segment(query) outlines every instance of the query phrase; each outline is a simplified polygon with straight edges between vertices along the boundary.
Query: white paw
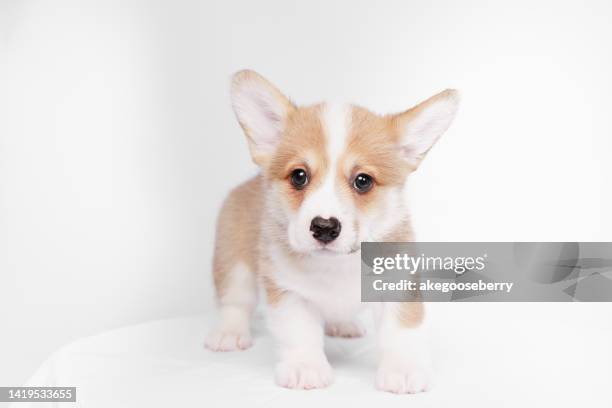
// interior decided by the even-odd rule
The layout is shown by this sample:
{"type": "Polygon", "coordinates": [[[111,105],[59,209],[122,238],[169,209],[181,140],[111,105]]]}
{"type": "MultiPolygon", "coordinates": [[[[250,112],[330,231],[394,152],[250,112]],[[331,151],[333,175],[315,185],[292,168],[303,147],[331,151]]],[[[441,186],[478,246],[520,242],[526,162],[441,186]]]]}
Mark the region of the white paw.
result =
{"type": "Polygon", "coordinates": [[[365,328],[358,322],[350,321],[345,322],[325,323],[325,331],[326,335],[334,337],[354,338],[358,337],[362,337],[366,332],[365,328]]]}
{"type": "Polygon", "coordinates": [[[377,371],[376,386],[379,390],[401,394],[410,393],[410,394],[428,391],[431,387],[433,376],[431,368],[421,365],[396,366],[386,365],[381,365],[377,371]]]}
{"type": "Polygon", "coordinates": [[[207,336],[205,343],[205,347],[213,351],[235,351],[248,349],[252,344],[252,339],[249,332],[231,332],[219,330],[215,330],[207,336]]]}
{"type": "Polygon", "coordinates": [[[331,367],[326,360],[311,362],[282,362],[277,364],[275,376],[276,382],[279,386],[297,389],[309,389],[322,388],[328,386],[333,380],[333,375],[331,367]]]}

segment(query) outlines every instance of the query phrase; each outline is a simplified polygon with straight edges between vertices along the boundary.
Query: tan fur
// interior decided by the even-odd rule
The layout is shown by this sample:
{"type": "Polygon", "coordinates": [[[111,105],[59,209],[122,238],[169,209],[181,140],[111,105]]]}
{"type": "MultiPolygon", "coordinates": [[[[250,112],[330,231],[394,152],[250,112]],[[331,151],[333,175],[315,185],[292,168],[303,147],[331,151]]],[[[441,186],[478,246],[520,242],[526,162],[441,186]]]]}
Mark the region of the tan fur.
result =
{"type": "Polygon", "coordinates": [[[405,302],[398,305],[397,315],[398,321],[401,327],[410,328],[415,328],[421,325],[424,320],[424,306],[422,302],[405,302]]]}
{"type": "Polygon", "coordinates": [[[299,207],[309,191],[316,189],[327,170],[328,159],[325,155],[325,137],[320,118],[322,108],[321,104],[312,106],[297,108],[290,113],[286,121],[286,128],[281,142],[268,167],[264,169],[265,176],[272,182],[278,183],[283,190],[291,208],[295,210],[299,207]],[[291,172],[296,169],[303,169],[307,171],[310,181],[308,185],[302,190],[296,190],[290,183],[291,172]]]}
{"type": "Polygon", "coordinates": [[[341,158],[338,170],[342,185],[351,193],[356,204],[360,211],[367,211],[368,207],[375,205],[380,202],[381,194],[386,187],[401,185],[411,169],[405,160],[400,157],[396,143],[399,137],[393,117],[377,115],[363,108],[352,106],[351,125],[347,141],[347,149],[341,158]],[[360,194],[352,188],[352,181],[359,173],[366,173],[374,179],[375,185],[373,189],[365,194],[360,194]]]}
{"type": "Polygon", "coordinates": [[[231,192],[224,203],[218,219],[216,235],[215,251],[213,261],[213,277],[219,299],[222,299],[227,287],[232,269],[239,263],[243,263],[256,274],[259,255],[259,247],[260,221],[262,209],[262,176],[257,176],[240,185],[231,192]]]}
{"type": "Polygon", "coordinates": [[[262,259],[260,249],[261,219],[263,212],[263,189],[264,181],[262,176],[256,176],[233,190],[225,201],[222,208],[217,226],[215,253],[213,260],[213,275],[218,299],[222,304],[224,294],[231,283],[231,274],[235,266],[241,263],[246,265],[260,283],[265,291],[267,303],[271,306],[277,305],[285,291],[277,286],[273,278],[269,274],[261,273],[262,265],[266,266],[266,260],[262,259]]]}
{"type": "MultiPolygon", "coordinates": [[[[396,313],[398,321],[401,327],[412,328],[420,326],[424,320],[424,306],[422,302],[405,302],[399,304],[396,313]]],[[[408,219],[405,219],[401,224],[383,238],[380,242],[409,242],[414,241],[413,231],[410,223],[408,219]]]]}
{"type": "Polygon", "coordinates": [[[399,150],[396,144],[399,138],[396,122],[393,116],[379,116],[363,108],[354,106],[352,112],[351,125],[347,149],[342,159],[342,168],[345,173],[356,173],[361,170],[373,176],[378,185],[402,185],[410,169],[405,160],[400,157],[399,150]]]}
{"type": "Polygon", "coordinates": [[[260,278],[266,293],[266,301],[269,306],[274,307],[278,305],[286,291],[278,287],[274,280],[270,275],[264,275],[260,278]]]}

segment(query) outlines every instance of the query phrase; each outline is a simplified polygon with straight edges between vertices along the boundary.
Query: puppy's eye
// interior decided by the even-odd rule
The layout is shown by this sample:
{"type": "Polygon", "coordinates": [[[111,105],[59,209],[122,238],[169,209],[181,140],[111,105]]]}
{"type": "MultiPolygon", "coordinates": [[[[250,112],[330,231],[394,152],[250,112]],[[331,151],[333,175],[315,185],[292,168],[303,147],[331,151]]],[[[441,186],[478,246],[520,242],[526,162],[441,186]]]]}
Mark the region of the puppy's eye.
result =
{"type": "Polygon", "coordinates": [[[303,188],[307,185],[309,180],[307,172],[303,169],[296,169],[292,171],[291,176],[291,184],[298,190],[303,188]]]}
{"type": "Polygon", "coordinates": [[[361,193],[365,193],[369,191],[373,186],[373,181],[372,177],[364,173],[359,173],[355,178],[353,184],[353,186],[357,192],[361,193]]]}

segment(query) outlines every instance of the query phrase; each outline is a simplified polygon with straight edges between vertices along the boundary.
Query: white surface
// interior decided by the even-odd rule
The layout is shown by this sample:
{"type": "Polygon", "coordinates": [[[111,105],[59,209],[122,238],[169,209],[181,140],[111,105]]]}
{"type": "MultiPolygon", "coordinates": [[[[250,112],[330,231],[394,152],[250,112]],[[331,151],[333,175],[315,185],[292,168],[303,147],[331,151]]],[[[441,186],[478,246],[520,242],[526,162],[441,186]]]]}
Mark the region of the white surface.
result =
{"type": "MultiPolygon", "coordinates": [[[[582,1],[326,0],[167,0],[1,0],[0,5],[0,331],[0,385],[20,385],[49,353],[72,340],[122,326],[161,318],[207,312],[210,301],[210,265],[216,212],[227,191],[254,173],[246,143],[229,105],[229,77],[236,69],[251,68],[261,72],[298,103],[311,103],[327,97],[356,102],[380,112],[399,111],[445,88],[456,87],[463,93],[457,120],[430,153],[413,179],[412,207],[419,240],[529,241],[612,240],[612,159],[612,122],[610,114],[612,83],[612,1],[582,1]]],[[[503,338],[503,348],[522,338],[520,331],[503,338]]],[[[511,391],[520,395],[528,387],[524,385],[511,391]]],[[[486,371],[471,381],[481,381],[486,371]]]]}
{"type": "Polygon", "coordinates": [[[376,358],[372,333],[361,339],[326,339],[327,356],[335,370],[335,384],[324,390],[296,391],[279,388],[273,384],[274,349],[270,338],[258,319],[254,346],[245,352],[214,353],[202,348],[202,340],[210,321],[200,316],[158,321],[132,326],[76,341],[55,353],[38,371],[30,381],[30,385],[78,386],[77,406],[90,408],[129,407],[238,406],[261,407],[298,407],[327,406],[334,401],[349,407],[406,406],[415,407],[506,407],[531,406],[609,408],[612,404],[612,334],[611,305],[591,304],[429,304],[432,327],[431,338],[438,381],[431,392],[415,395],[396,395],[376,391],[373,386],[376,358]]]}

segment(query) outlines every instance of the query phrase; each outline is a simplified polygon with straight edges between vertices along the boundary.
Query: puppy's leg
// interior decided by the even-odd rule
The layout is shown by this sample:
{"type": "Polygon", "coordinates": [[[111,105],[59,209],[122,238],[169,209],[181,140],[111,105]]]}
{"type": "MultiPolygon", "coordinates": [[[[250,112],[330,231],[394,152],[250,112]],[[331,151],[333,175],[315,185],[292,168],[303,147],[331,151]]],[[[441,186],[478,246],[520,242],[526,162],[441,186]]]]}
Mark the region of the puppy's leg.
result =
{"type": "Polygon", "coordinates": [[[217,286],[219,320],[216,327],[207,337],[205,343],[206,347],[214,351],[231,351],[248,349],[252,344],[252,340],[250,332],[250,319],[257,302],[257,290],[255,274],[244,263],[238,263],[231,268],[224,277],[223,284],[217,286]]]}
{"type": "Polygon", "coordinates": [[[416,302],[408,302],[404,303],[382,303],[378,305],[375,314],[377,318],[378,333],[381,358],[377,374],[376,385],[378,389],[396,393],[416,393],[428,390],[432,380],[432,369],[430,361],[429,352],[424,330],[422,326],[423,320],[423,304],[416,302]]]}
{"type": "Polygon", "coordinates": [[[367,332],[359,320],[355,319],[350,321],[325,321],[325,334],[332,337],[354,338],[361,337],[367,332]]]}
{"type": "Polygon", "coordinates": [[[332,370],[324,353],[323,346],[323,337],[322,318],[312,306],[295,294],[285,292],[279,297],[269,302],[268,322],[270,330],[276,339],[279,347],[280,361],[276,367],[275,379],[278,385],[289,388],[306,389],[321,388],[330,384],[333,378],[332,370]]]}
{"type": "Polygon", "coordinates": [[[250,318],[257,301],[257,288],[256,271],[258,254],[257,248],[259,225],[256,220],[260,210],[261,203],[259,201],[261,185],[260,178],[254,178],[232,191],[222,206],[217,225],[215,250],[213,261],[213,275],[219,313],[219,321],[215,329],[210,333],[205,342],[206,346],[215,351],[229,351],[247,349],[252,343],[250,332],[250,318]]]}

